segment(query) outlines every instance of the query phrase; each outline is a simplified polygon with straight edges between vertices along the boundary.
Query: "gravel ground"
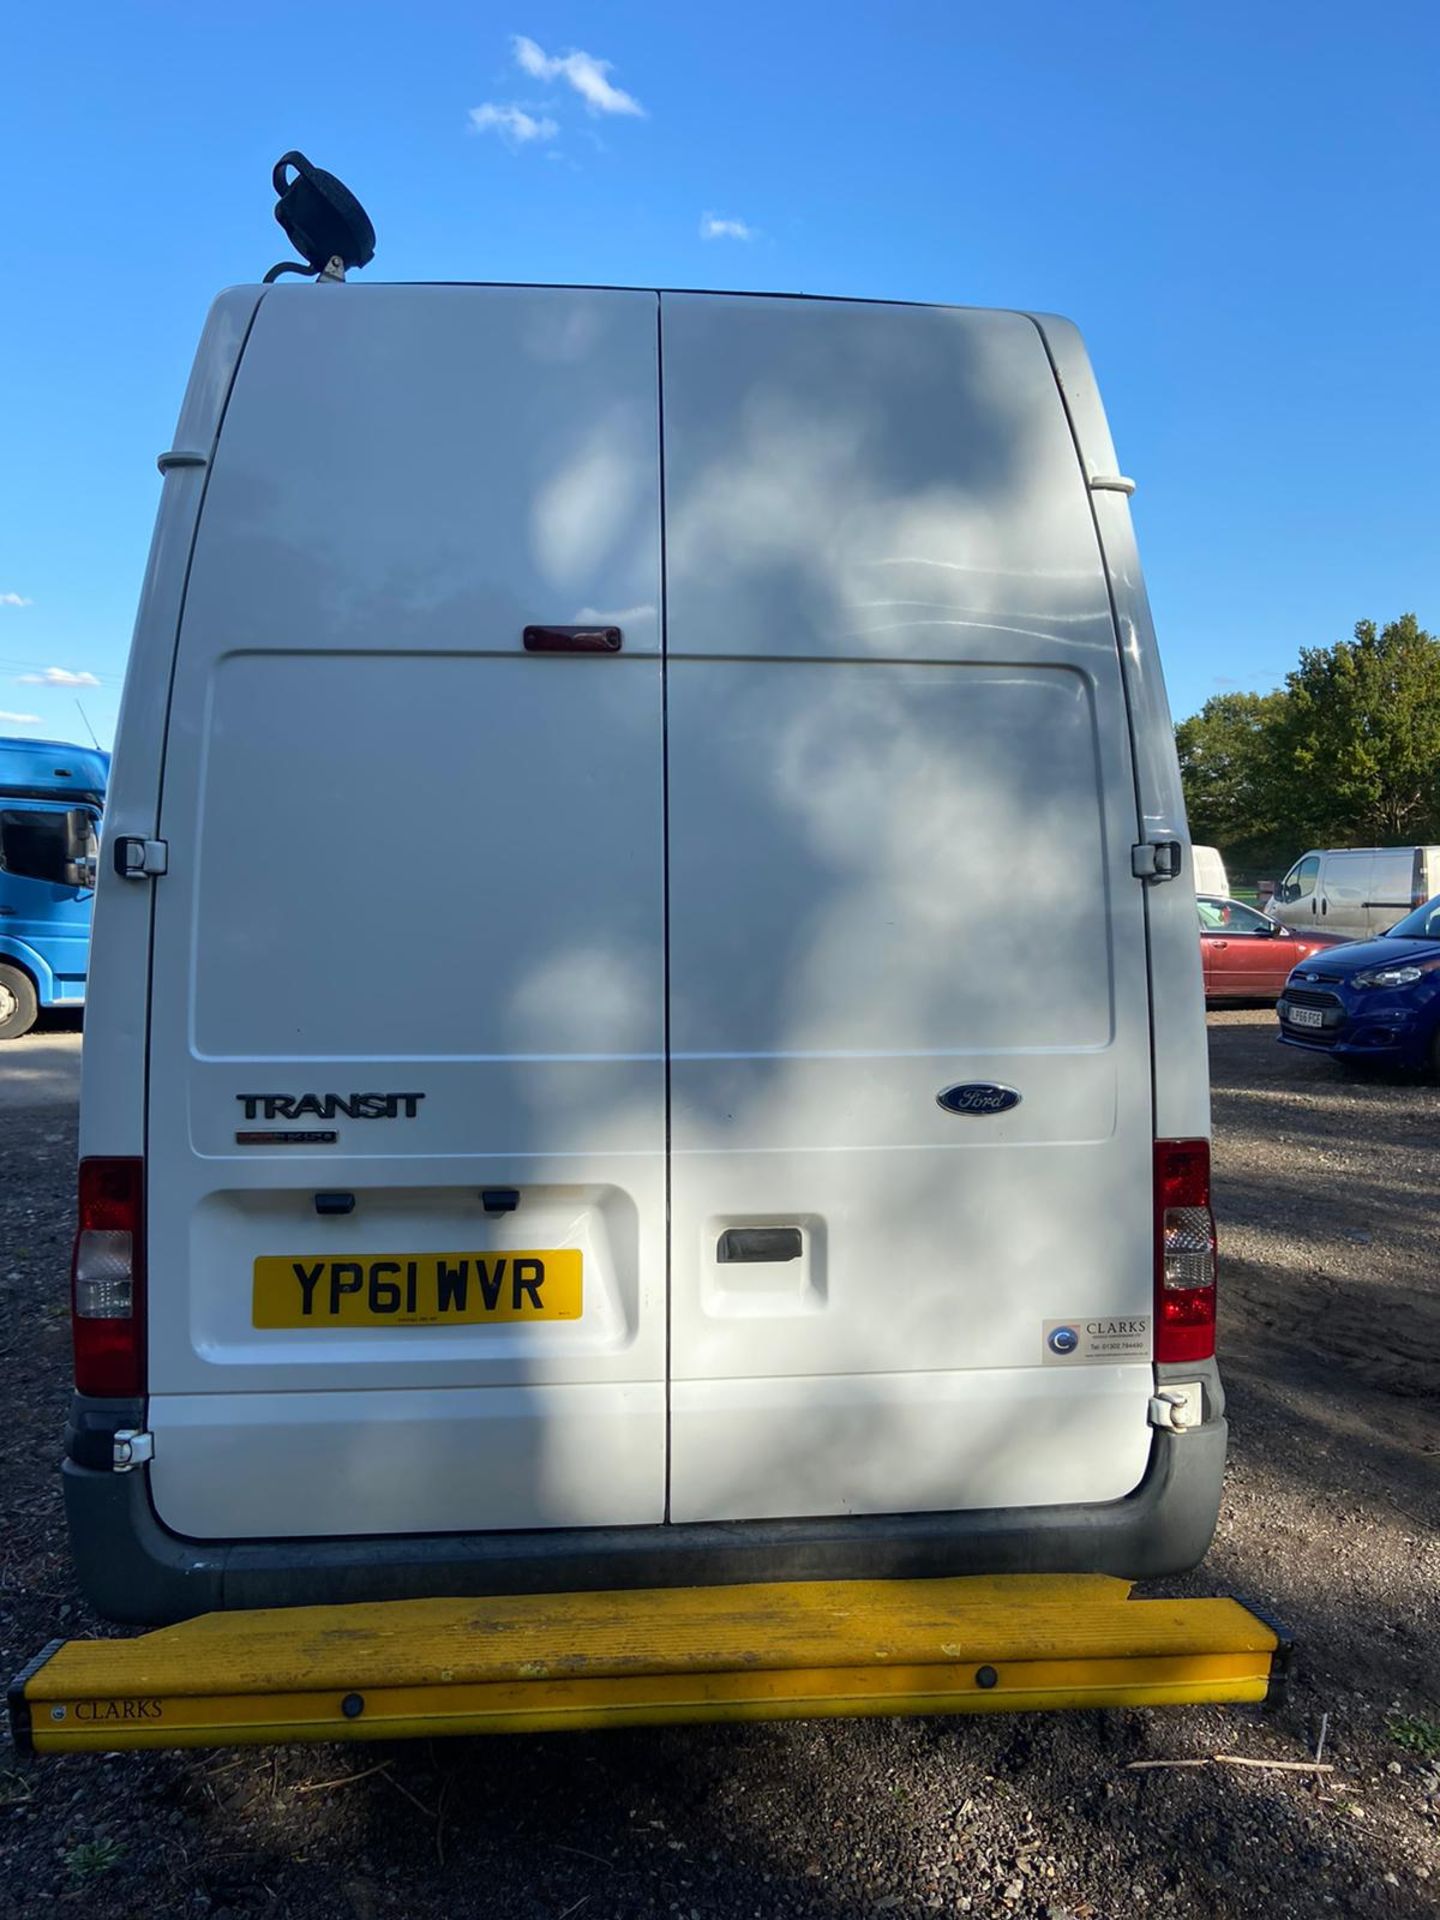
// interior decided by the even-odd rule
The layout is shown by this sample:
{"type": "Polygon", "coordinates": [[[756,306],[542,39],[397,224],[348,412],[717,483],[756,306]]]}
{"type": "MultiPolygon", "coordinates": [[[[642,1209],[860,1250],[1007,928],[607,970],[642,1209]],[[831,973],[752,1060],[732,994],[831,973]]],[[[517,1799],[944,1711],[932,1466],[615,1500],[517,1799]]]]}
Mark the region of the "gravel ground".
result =
{"type": "MultiPolygon", "coordinates": [[[[1210,1017],[1225,1291],[1223,1355],[1235,1424],[1226,1513],[1209,1560],[1182,1591],[1234,1591],[1267,1604],[1294,1628],[1303,1659],[1291,1702],[1276,1713],[1218,1709],[921,1722],[886,1721],[17,1763],[0,1749],[0,1913],[31,1914],[53,1901],[103,1920],[177,1915],[356,1920],[472,1914],[529,1920],[958,1914],[1040,1916],[1434,1916],[1440,1903],[1440,1440],[1435,1087],[1344,1078],[1328,1062],[1276,1048],[1272,1013],[1210,1017]],[[1311,1755],[1325,1715],[1331,1775],[1230,1768],[1128,1771],[1131,1760],[1235,1754],[1291,1762],[1311,1755]]],[[[12,1672],[54,1633],[95,1631],[68,1574],[55,1466],[66,1396],[65,1265],[72,1199],[76,1034],[52,1029],[6,1047],[0,1067],[0,1344],[10,1367],[0,1566],[0,1665],[12,1672]]]]}

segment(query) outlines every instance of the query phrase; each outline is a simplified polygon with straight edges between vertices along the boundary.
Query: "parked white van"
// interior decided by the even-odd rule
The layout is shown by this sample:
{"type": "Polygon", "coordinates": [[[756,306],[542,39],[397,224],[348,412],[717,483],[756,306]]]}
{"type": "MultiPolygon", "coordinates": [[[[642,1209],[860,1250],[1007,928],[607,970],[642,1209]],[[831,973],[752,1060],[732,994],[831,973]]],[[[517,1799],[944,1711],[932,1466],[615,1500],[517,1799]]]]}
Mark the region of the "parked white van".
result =
{"type": "Polygon", "coordinates": [[[1315,927],[1360,938],[1381,933],[1440,891],[1440,846],[1402,846],[1382,848],[1311,850],[1294,864],[1265,907],[1266,916],[1297,931],[1315,927]]]}
{"type": "Polygon", "coordinates": [[[1230,894],[1230,887],[1223,859],[1217,848],[1196,844],[1191,847],[1193,883],[1197,894],[1228,898],[1230,894]]]}
{"type": "Polygon", "coordinates": [[[1215,1279],[1201,979],[1177,764],[1126,496],[1082,343],[1068,322],[1025,314],[817,299],[532,286],[314,284],[231,290],[212,310],[171,451],[124,694],[97,908],[84,1078],[67,1510],[83,1587],[102,1614],[137,1623],[300,1602],[934,1572],[1175,1572],[1203,1555],[1216,1517],[1226,1436],[1214,1351],[1215,1279]],[[1015,914],[1015,875],[1044,871],[1044,913],[1015,914]]]}

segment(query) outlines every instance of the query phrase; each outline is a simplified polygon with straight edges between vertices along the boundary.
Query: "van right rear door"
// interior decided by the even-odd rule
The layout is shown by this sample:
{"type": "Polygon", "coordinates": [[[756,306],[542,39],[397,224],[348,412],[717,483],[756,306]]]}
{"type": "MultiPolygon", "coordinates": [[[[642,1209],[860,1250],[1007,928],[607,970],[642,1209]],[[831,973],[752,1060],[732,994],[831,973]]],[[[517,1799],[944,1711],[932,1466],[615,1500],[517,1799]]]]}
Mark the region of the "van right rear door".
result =
{"type": "Polygon", "coordinates": [[[833,301],[662,295],[666,513],[671,1067],[671,1516],[675,1521],[1105,1502],[1131,1491],[1148,1463],[1153,1260],[1151,1055],[1143,887],[1130,872],[1137,806],[1117,641],[1086,483],[1041,334],[1027,317],[833,301]]]}

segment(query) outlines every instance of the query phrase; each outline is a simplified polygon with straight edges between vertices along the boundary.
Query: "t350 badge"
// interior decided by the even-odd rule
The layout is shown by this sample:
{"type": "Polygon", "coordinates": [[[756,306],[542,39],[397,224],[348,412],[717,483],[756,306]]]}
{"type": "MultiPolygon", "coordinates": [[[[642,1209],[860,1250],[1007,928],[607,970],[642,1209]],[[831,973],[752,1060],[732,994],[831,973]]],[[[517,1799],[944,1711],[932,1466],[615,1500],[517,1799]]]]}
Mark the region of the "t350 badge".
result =
{"type": "Polygon", "coordinates": [[[1016,1107],[1021,1101],[1022,1095],[1013,1088],[993,1083],[976,1082],[950,1086],[936,1095],[937,1103],[946,1111],[954,1114],[975,1117],[983,1117],[1004,1113],[1016,1107]]]}

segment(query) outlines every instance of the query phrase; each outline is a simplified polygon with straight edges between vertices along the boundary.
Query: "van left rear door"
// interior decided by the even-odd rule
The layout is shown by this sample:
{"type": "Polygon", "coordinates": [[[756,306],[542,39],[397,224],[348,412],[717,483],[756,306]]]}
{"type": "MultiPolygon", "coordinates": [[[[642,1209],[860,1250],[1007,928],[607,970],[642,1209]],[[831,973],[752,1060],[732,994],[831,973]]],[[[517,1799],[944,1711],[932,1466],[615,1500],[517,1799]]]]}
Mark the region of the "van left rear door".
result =
{"type": "Polygon", "coordinates": [[[234,1539],[660,1522],[664,1496],[664,966],[656,297],[646,293],[448,287],[296,287],[266,293],[238,368],[200,519],[175,673],[161,811],[170,871],[155,884],[148,1165],[150,1422],[156,1438],[151,1487],[161,1520],[191,1537],[234,1539]],[[536,653],[523,645],[526,624],[621,627],[618,653],[536,653]]]}

